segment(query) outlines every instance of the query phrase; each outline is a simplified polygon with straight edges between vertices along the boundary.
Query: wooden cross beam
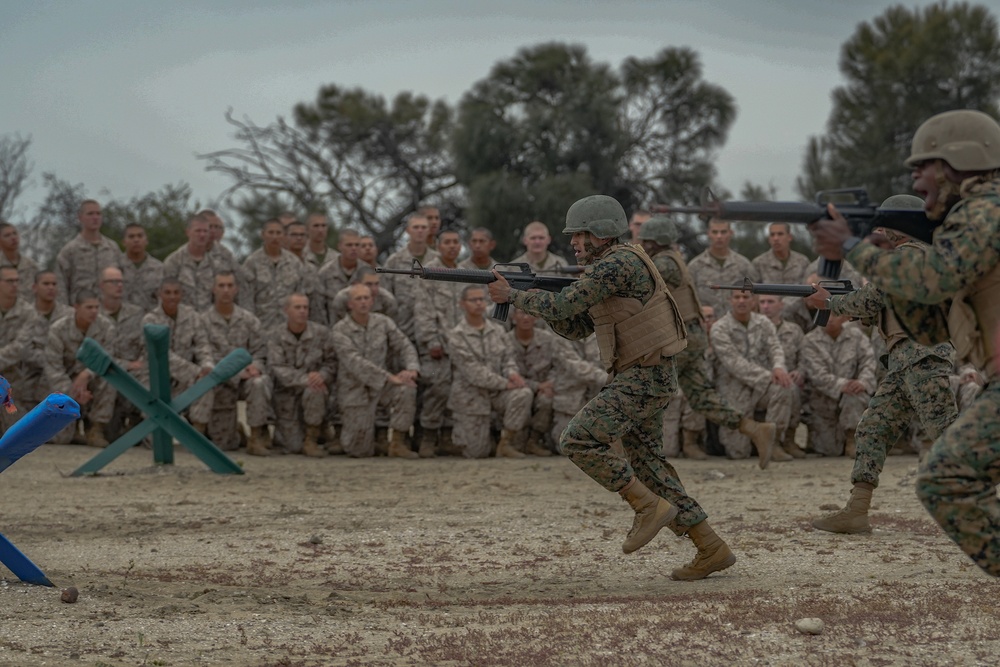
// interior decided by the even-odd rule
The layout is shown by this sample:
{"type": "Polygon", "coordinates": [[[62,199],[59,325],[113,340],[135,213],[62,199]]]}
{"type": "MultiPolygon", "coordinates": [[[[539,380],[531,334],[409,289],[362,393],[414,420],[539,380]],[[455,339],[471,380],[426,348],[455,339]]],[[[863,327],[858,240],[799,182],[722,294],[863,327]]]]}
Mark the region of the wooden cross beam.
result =
{"type": "Polygon", "coordinates": [[[73,472],[73,476],[95,473],[110,462],[152,433],[154,440],[154,462],[164,464],[173,464],[172,438],[176,438],[179,442],[209,466],[212,471],[221,474],[243,474],[243,470],[202,434],[196,430],[178,414],[208,391],[231,378],[252,362],[252,357],[246,350],[239,348],[231,352],[216,365],[213,370],[175,398],[170,398],[169,345],[170,330],[168,326],[148,324],[143,327],[149,355],[150,388],[146,389],[133,377],[116,363],[96,341],[87,337],[77,352],[77,358],[98,375],[105,379],[147,416],[145,420],[110,444],[99,454],[73,472]]]}

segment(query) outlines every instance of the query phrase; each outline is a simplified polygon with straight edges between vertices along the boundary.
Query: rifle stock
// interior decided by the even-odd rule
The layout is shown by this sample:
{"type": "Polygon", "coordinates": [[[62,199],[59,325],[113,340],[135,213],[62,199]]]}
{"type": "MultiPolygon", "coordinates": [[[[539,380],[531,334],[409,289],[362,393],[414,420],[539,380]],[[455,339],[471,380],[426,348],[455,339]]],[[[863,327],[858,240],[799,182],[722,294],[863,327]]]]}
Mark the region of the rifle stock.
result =
{"type": "MultiPolygon", "coordinates": [[[[754,294],[799,297],[806,297],[816,292],[816,288],[810,285],[754,283],[746,277],[742,285],[709,285],[711,289],[749,292],[754,294]]],[[[818,285],[828,291],[832,295],[842,295],[855,291],[852,282],[846,279],[832,280],[820,281],[818,285]]]]}

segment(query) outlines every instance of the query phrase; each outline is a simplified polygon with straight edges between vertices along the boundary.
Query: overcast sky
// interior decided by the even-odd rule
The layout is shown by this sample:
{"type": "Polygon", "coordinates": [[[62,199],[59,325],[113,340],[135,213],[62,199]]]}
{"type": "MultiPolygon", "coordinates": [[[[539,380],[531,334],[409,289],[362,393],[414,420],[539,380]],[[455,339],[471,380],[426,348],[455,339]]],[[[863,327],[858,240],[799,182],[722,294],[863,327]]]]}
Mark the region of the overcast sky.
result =
{"type": "MultiPolygon", "coordinates": [[[[73,183],[83,183],[92,197],[105,189],[118,199],[143,194],[169,183],[188,181],[203,205],[213,201],[229,183],[224,177],[207,173],[195,154],[234,146],[231,130],[223,116],[228,107],[262,125],[289,112],[295,102],[312,100],[322,83],[361,87],[390,97],[405,89],[454,103],[498,61],[512,57],[520,47],[553,40],[584,44],[593,60],[617,66],[628,56],[650,57],[666,46],[689,46],[700,54],[704,80],[720,85],[735,97],[739,114],[717,162],[721,184],[735,193],[745,181],[775,185],[781,198],[796,198],[793,187],[809,135],[823,133],[833,88],[844,83],[838,69],[839,49],[860,22],[869,21],[897,2],[882,0],[683,0],[590,2],[566,0],[508,0],[504,2],[286,0],[282,2],[203,0],[197,2],[0,0],[0,133],[31,135],[36,182],[45,170],[73,183]]],[[[21,204],[37,201],[37,188],[21,204]]],[[[907,6],[927,6],[930,2],[906,2],[907,6]]]]}

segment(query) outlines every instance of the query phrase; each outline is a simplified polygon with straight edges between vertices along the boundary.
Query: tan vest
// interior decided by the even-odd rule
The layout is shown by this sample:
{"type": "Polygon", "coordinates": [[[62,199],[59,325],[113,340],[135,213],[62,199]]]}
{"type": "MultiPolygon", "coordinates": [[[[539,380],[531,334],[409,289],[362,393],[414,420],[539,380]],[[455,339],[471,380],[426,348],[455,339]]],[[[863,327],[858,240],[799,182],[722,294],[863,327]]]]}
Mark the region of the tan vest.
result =
{"type": "Polygon", "coordinates": [[[879,326],[880,333],[885,341],[887,351],[891,350],[896,344],[908,337],[904,329],[896,317],[891,308],[884,308],[882,312],[882,317],[879,326]]]}
{"type": "Polygon", "coordinates": [[[678,251],[667,249],[656,254],[663,255],[673,260],[679,268],[681,275],[681,284],[676,287],[668,287],[668,290],[676,303],[682,320],[688,322],[695,320],[700,322],[702,318],[702,307],[686,264],[678,251]]]}
{"type": "Polygon", "coordinates": [[[589,312],[594,322],[602,361],[608,373],[619,373],[638,364],[645,367],[659,365],[664,358],[671,357],[687,347],[687,331],[676,304],[654,264],[641,247],[628,244],[617,245],[614,251],[632,252],[641,259],[654,279],[656,287],[653,294],[645,304],[634,298],[613,296],[590,308],[589,312]]]}
{"type": "Polygon", "coordinates": [[[1000,371],[993,363],[995,353],[992,336],[1000,324],[1000,263],[987,274],[972,285],[959,292],[954,299],[948,313],[948,328],[959,359],[971,363],[978,369],[983,370],[988,379],[995,377],[1000,371]]]}

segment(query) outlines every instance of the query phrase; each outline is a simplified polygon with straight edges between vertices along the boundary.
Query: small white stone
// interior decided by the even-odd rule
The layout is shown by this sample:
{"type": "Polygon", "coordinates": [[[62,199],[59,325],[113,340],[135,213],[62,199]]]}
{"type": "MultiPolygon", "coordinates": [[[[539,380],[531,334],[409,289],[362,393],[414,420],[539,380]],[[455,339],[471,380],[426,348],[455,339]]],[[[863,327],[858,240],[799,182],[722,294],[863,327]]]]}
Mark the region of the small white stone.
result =
{"type": "Polygon", "coordinates": [[[819,618],[803,618],[795,621],[795,627],[800,633],[815,635],[821,634],[824,630],[824,622],[819,618]]]}

